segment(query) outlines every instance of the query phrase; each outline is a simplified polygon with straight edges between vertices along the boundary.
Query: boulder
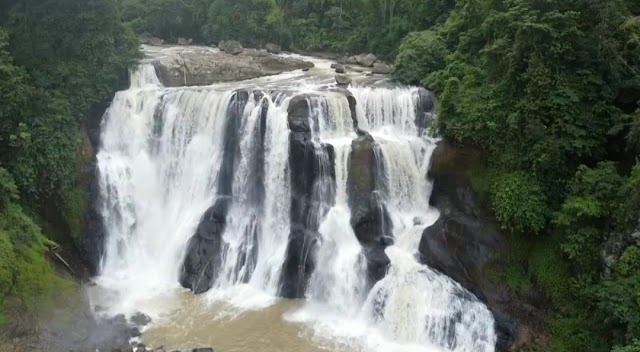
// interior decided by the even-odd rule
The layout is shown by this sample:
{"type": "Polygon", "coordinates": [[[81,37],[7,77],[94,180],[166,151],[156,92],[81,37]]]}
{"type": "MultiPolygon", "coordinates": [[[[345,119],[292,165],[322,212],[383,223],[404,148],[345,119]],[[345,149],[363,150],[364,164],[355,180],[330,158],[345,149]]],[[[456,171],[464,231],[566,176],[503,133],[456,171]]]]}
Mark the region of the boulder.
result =
{"type": "Polygon", "coordinates": [[[331,66],[332,69],[334,69],[336,73],[345,73],[345,67],[342,65],[337,63],[333,63],[331,66]]]}
{"type": "Polygon", "coordinates": [[[336,74],[335,77],[336,83],[339,85],[349,85],[352,81],[351,77],[345,74],[336,74]]]}
{"type": "Polygon", "coordinates": [[[178,38],[178,45],[191,45],[193,40],[191,38],[187,39],[183,38],[178,38]]]}
{"type": "Polygon", "coordinates": [[[273,54],[277,54],[281,53],[281,47],[278,45],[273,43],[270,43],[266,44],[265,48],[268,52],[273,54]]]}
{"type": "Polygon", "coordinates": [[[201,220],[193,237],[189,240],[180,278],[180,284],[184,287],[190,289],[196,294],[204,293],[210,289],[217,275],[217,270],[221,264],[221,257],[222,235],[226,226],[226,217],[231,201],[228,197],[218,198],[215,204],[206,211],[201,220]]]}
{"type": "Polygon", "coordinates": [[[391,68],[389,65],[382,63],[376,63],[373,65],[373,69],[372,72],[376,74],[388,74],[391,72],[391,68]]]}
{"type": "Polygon", "coordinates": [[[152,320],[149,316],[143,313],[139,312],[135,313],[130,319],[131,322],[137,326],[145,326],[149,324],[152,320]]]}
{"type": "Polygon", "coordinates": [[[193,351],[191,352],[214,352],[216,351],[212,348],[196,348],[191,350],[193,351]]]}
{"type": "Polygon", "coordinates": [[[226,41],[224,44],[224,49],[222,49],[225,53],[233,55],[237,55],[243,52],[244,49],[240,43],[236,41],[226,41]]]}
{"type": "Polygon", "coordinates": [[[218,48],[222,51],[224,51],[226,47],[226,42],[223,40],[218,43],[218,48]]]}
{"type": "Polygon", "coordinates": [[[342,63],[350,65],[357,65],[359,64],[358,57],[354,56],[348,56],[350,57],[346,57],[342,63]]]}
{"type": "Polygon", "coordinates": [[[367,67],[372,67],[377,60],[377,57],[373,54],[362,54],[356,56],[357,64],[367,67]]]}
{"type": "Polygon", "coordinates": [[[140,37],[140,42],[143,44],[155,46],[160,46],[164,44],[164,40],[147,34],[140,37]]]}
{"type": "MultiPolygon", "coordinates": [[[[169,87],[210,85],[214,83],[244,80],[278,74],[285,72],[314,67],[312,63],[298,59],[278,56],[254,50],[247,50],[237,55],[233,56],[220,52],[209,50],[205,48],[186,51],[179,54],[159,57],[152,61],[156,69],[158,77],[163,85],[169,87]]],[[[228,51],[232,50],[224,42],[224,46],[228,51]]]]}

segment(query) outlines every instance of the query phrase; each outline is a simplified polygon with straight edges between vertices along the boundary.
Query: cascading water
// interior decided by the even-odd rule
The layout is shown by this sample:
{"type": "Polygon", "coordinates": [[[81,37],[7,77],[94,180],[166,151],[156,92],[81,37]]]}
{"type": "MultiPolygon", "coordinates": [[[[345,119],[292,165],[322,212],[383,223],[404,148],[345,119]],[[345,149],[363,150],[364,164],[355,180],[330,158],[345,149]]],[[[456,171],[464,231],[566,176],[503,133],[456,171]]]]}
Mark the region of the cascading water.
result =
{"type": "MultiPolygon", "coordinates": [[[[177,291],[179,282],[197,292],[205,292],[209,301],[222,302],[242,311],[262,309],[277,302],[277,295],[304,297],[304,305],[284,314],[291,324],[300,323],[311,328],[312,341],[331,349],[343,351],[418,351],[493,352],[496,340],[493,317],[486,307],[454,281],[418,262],[418,245],[424,229],[435,222],[439,214],[428,205],[431,185],[426,177],[435,141],[425,134],[418,113],[419,95],[416,88],[351,88],[350,92],[330,90],[292,80],[289,74],[279,87],[277,76],[268,80],[268,88],[254,88],[262,82],[178,88],[163,88],[151,64],[141,64],[131,76],[131,89],[118,93],[104,119],[98,160],[104,223],[108,234],[98,284],[114,293],[109,308],[111,314],[144,309],[150,292],[161,292],[169,297],[177,291]],[[371,282],[369,244],[362,243],[354,231],[349,186],[355,139],[370,138],[375,147],[375,189],[372,194],[380,211],[385,254],[390,263],[382,280],[371,282]],[[308,108],[308,131],[290,127],[290,104],[302,95],[308,108]],[[301,163],[308,164],[311,174],[301,174],[301,163]],[[304,160],[294,160],[294,155],[304,155],[304,160]]],[[[162,311],[156,307],[147,313],[157,316],[162,311]]]]}

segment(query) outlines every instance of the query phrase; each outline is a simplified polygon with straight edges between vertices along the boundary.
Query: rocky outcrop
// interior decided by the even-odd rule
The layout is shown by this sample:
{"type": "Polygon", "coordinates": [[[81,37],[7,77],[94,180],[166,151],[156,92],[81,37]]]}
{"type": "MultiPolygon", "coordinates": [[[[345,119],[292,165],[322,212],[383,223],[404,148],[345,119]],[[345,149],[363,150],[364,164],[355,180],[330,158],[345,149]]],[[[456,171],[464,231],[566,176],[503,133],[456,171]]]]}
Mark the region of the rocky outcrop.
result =
{"type": "Polygon", "coordinates": [[[223,42],[219,48],[225,52],[216,51],[206,48],[196,48],[176,54],[154,59],[153,63],[159,78],[163,85],[170,87],[208,85],[221,82],[237,81],[278,74],[289,71],[312,68],[313,64],[309,62],[292,58],[278,56],[255,50],[245,50],[237,53],[238,48],[231,42],[223,42]]]}
{"type": "Polygon", "coordinates": [[[265,48],[268,52],[273,54],[277,54],[281,53],[281,47],[278,45],[273,43],[270,43],[266,44],[265,48]]]}
{"type": "Polygon", "coordinates": [[[308,281],[316,265],[313,250],[319,237],[318,230],[320,225],[318,219],[322,218],[334,201],[334,195],[335,171],[334,166],[335,154],[332,145],[321,144],[312,140],[311,128],[312,116],[307,95],[300,95],[291,99],[288,110],[288,119],[291,132],[289,136],[289,167],[291,176],[291,230],[287,249],[287,253],[281,277],[281,296],[289,298],[304,298],[308,281]]]}
{"type": "Polygon", "coordinates": [[[358,65],[366,67],[373,67],[378,60],[378,58],[374,54],[368,53],[370,54],[363,54],[351,56],[346,56],[338,58],[338,62],[342,64],[353,65],[358,65]]]}
{"type": "Polygon", "coordinates": [[[345,73],[345,69],[344,65],[343,65],[336,63],[332,63],[330,67],[335,70],[336,73],[345,73]]]}
{"type": "Polygon", "coordinates": [[[220,49],[222,50],[226,53],[227,53],[231,55],[237,55],[243,52],[244,48],[243,47],[239,42],[235,41],[228,41],[224,42],[224,49],[220,49]]]}
{"type": "Polygon", "coordinates": [[[180,283],[183,287],[191,289],[194,293],[198,294],[203,293],[209,290],[217,275],[221,262],[221,252],[222,238],[226,225],[226,218],[230,203],[230,198],[219,198],[214,205],[205,212],[197,229],[194,235],[189,241],[187,247],[187,255],[183,263],[180,279],[180,283]]]}
{"type": "Polygon", "coordinates": [[[393,243],[392,234],[392,224],[387,210],[382,199],[377,183],[377,154],[374,150],[378,147],[372,137],[366,132],[358,130],[359,137],[352,142],[347,183],[348,202],[352,213],[351,224],[358,239],[362,245],[367,262],[368,274],[368,280],[371,285],[383,278],[390,263],[389,258],[383,250],[393,243]]]}
{"type": "Polygon", "coordinates": [[[508,286],[490,279],[491,270],[505,264],[501,261],[506,255],[508,248],[506,235],[500,231],[491,214],[485,210],[491,208],[474,192],[466,175],[467,169],[482,159],[478,151],[470,148],[458,147],[445,140],[440,142],[433,155],[430,175],[434,183],[430,203],[438,208],[441,214],[437,222],[424,231],[419,248],[422,262],[452,278],[488,305],[496,320],[496,331],[498,335],[497,351],[512,351],[515,344],[523,344],[529,330],[528,323],[537,320],[535,308],[510,296],[508,286]]]}
{"type": "Polygon", "coordinates": [[[389,65],[382,63],[375,63],[373,66],[373,68],[372,72],[375,74],[388,74],[391,72],[391,68],[389,65]]]}
{"type": "Polygon", "coordinates": [[[164,40],[156,37],[150,36],[152,35],[146,34],[148,35],[142,35],[140,38],[140,43],[143,44],[155,46],[160,46],[164,44],[164,40]]]}
{"type": "Polygon", "coordinates": [[[370,54],[356,56],[357,62],[361,65],[367,67],[372,67],[377,60],[377,58],[374,54],[368,53],[370,54]]]}
{"type": "Polygon", "coordinates": [[[335,77],[336,83],[339,85],[349,85],[352,81],[351,77],[345,74],[336,74],[335,77]]]}

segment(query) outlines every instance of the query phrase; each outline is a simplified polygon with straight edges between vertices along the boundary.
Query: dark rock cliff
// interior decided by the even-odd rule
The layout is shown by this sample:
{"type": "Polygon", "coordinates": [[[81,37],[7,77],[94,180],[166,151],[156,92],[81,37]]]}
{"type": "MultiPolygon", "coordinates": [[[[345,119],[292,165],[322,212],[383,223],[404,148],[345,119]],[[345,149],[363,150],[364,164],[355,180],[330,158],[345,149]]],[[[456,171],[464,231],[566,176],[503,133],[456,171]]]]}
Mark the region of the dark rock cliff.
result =
{"type": "Polygon", "coordinates": [[[441,214],[437,222],[424,231],[419,249],[422,262],[452,278],[475,295],[486,304],[492,312],[496,321],[496,332],[498,336],[497,351],[515,351],[527,343],[531,336],[531,324],[539,320],[539,313],[533,306],[519,300],[510,294],[510,290],[505,284],[492,279],[492,271],[507,264],[504,260],[509,249],[507,235],[500,231],[490,211],[490,206],[472,188],[466,172],[482,158],[479,152],[473,149],[457,146],[445,140],[440,142],[433,155],[429,176],[434,182],[430,203],[439,209],[441,214]]]}
{"type": "Polygon", "coordinates": [[[325,187],[335,183],[335,171],[334,166],[335,154],[332,146],[313,141],[311,127],[312,123],[317,125],[317,121],[312,121],[313,116],[307,95],[301,95],[291,98],[288,109],[288,120],[291,131],[289,138],[289,167],[291,178],[291,220],[289,241],[280,281],[281,283],[280,295],[289,298],[300,298],[304,297],[308,281],[316,265],[313,249],[317,242],[319,235],[317,231],[319,227],[318,218],[324,215],[334,200],[333,187],[325,187]]]}

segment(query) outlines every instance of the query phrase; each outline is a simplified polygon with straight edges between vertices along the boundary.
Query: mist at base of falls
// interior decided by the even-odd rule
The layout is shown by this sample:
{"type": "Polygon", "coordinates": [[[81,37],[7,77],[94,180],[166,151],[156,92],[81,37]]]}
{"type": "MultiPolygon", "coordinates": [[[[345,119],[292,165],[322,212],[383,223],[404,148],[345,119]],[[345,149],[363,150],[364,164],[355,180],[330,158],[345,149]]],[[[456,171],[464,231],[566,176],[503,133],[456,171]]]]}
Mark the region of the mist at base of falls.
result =
{"type": "Polygon", "coordinates": [[[493,316],[483,304],[454,281],[419,262],[418,247],[423,231],[438,219],[438,211],[428,205],[432,185],[426,176],[436,141],[419,124],[417,87],[356,87],[348,89],[356,103],[357,132],[354,126],[347,94],[326,89],[328,70],[322,69],[303,76],[292,73],[257,80],[200,87],[163,88],[150,64],[142,64],[132,75],[131,89],[117,93],[104,118],[98,160],[102,213],[107,235],[101,269],[92,293],[94,306],[100,306],[103,314],[131,314],[140,311],[152,316],[153,324],[144,331],[145,342],[180,349],[212,344],[224,351],[412,351],[494,352],[496,340],[493,316]],[[369,249],[354,233],[349,186],[352,142],[365,130],[375,142],[375,199],[381,204],[389,243],[383,251],[390,263],[381,280],[371,283],[369,249]],[[208,292],[195,296],[179,286],[184,262],[190,251],[190,241],[214,204],[224,204],[224,224],[219,237],[202,241],[216,241],[215,266],[206,268],[208,292]],[[288,109],[294,97],[303,95],[309,110],[309,133],[304,138],[314,177],[302,201],[293,184],[306,176],[294,172],[288,109]],[[293,227],[303,227],[303,253],[295,253],[296,260],[313,265],[299,267],[303,299],[289,300],[280,297],[291,266],[293,227]]]}

